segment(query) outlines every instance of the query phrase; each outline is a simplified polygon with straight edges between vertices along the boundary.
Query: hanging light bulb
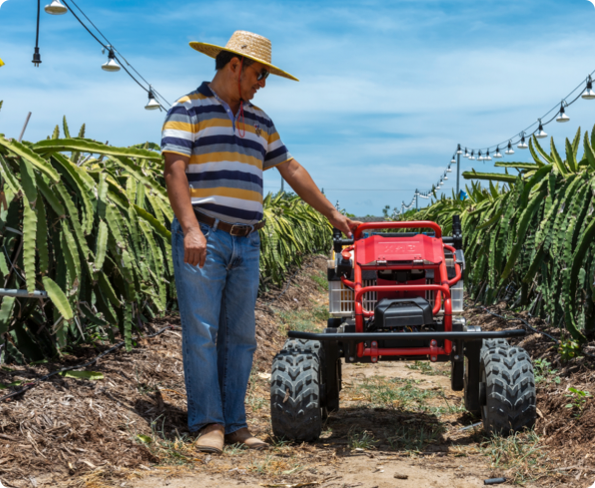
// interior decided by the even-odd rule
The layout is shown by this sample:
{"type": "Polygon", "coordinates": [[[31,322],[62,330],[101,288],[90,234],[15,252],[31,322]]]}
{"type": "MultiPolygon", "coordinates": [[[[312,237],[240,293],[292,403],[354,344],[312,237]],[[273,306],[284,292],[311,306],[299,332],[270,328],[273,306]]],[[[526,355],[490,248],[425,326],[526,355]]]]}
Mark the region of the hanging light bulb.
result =
{"type": "Polygon", "coordinates": [[[63,5],[61,3],[59,0],[53,0],[50,5],[46,5],[44,9],[46,13],[53,15],[62,15],[67,13],[68,9],[63,5]]]}
{"type": "Polygon", "coordinates": [[[503,157],[499,150],[499,147],[497,147],[496,152],[494,155],[494,158],[499,159],[503,157]]]}
{"type": "Polygon", "coordinates": [[[469,158],[470,155],[466,147],[465,149],[464,156],[465,158],[469,158]]]}
{"type": "Polygon", "coordinates": [[[543,130],[543,126],[540,118],[539,120],[539,127],[535,135],[536,138],[541,139],[545,138],[548,136],[546,132],[543,130]]]}
{"type": "Polygon", "coordinates": [[[482,155],[481,151],[478,152],[478,156],[477,160],[479,161],[483,161],[484,157],[482,155]]]}
{"type": "Polygon", "coordinates": [[[587,83],[586,89],[582,95],[582,98],[588,100],[594,100],[595,98],[595,91],[593,90],[593,86],[591,76],[589,75],[587,83]]]}
{"type": "Polygon", "coordinates": [[[528,147],[527,143],[526,142],[524,134],[523,133],[520,143],[516,146],[520,149],[527,149],[528,147]]]}
{"type": "Polygon", "coordinates": [[[569,121],[570,119],[565,113],[564,101],[562,101],[560,111],[558,116],[556,119],[557,122],[564,123],[569,121]]]}
{"type": "Polygon", "coordinates": [[[514,154],[514,150],[513,150],[511,141],[509,141],[507,150],[505,152],[506,155],[512,155],[514,154]]]}
{"type": "Polygon", "coordinates": [[[102,65],[102,69],[109,72],[116,72],[120,70],[121,68],[118,64],[115,59],[115,55],[113,49],[110,48],[108,55],[108,61],[102,65]]]}
{"type": "Polygon", "coordinates": [[[153,93],[151,89],[150,88],[148,95],[149,100],[146,106],[145,107],[146,110],[155,110],[160,108],[161,107],[159,103],[155,98],[153,93]]]}
{"type": "Polygon", "coordinates": [[[453,153],[453,156],[450,162],[452,164],[456,163],[455,155],[453,153]]]}
{"type": "Polygon", "coordinates": [[[458,146],[456,154],[463,154],[463,151],[461,150],[461,146],[459,143],[458,146]]]}
{"type": "Polygon", "coordinates": [[[475,160],[474,153],[474,152],[472,149],[470,156],[469,155],[469,160],[475,160]]]}
{"type": "Polygon", "coordinates": [[[446,173],[445,173],[443,177],[444,180],[448,180],[448,177],[446,173]]]}
{"type": "Polygon", "coordinates": [[[486,158],[485,156],[484,160],[489,161],[493,160],[492,159],[491,155],[490,157],[489,148],[487,151],[486,158]]]}
{"type": "Polygon", "coordinates": [[[452,172],[451,165],[449,164],[446,171],[449,173],[452,172]]]}

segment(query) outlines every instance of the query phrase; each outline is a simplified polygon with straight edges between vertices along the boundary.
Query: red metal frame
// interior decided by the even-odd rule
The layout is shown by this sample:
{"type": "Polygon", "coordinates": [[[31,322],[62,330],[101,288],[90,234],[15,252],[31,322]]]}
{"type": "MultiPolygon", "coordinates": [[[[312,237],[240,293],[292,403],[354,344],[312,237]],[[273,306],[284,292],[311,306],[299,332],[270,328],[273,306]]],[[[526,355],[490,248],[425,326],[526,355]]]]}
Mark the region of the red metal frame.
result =
{"type": "MultiPolygon", "coordinates": [[[[342,278],[343,283],[354,290],[354,295],[356,326],[356,333],[364,333],[364,317],[372,317],[374,313],[363,310],[362,296],[367,292],[406,291],[436,291],[435,304],[432,312],[436,316],[444,301],[444,329],[446,333],[452,331],[452,309],[450,287],[456,284],[461,278],[461,270],[455,259],[455,276],[452,280],[448,280],[445,258],[437,264],[366,266],[366,270],[392,270],[435,269],[435,284],[413,285],[399,285],[362,287],[362,268],[357,259],[358,241],[361,237],[363,231],[369,229],[396,229],[429,228],[435,231],[435,239],[441,239],[442,233],[440,226],[432,221],[413,221],[409,222],[373,222],[360,224],[355,232],[354,238],[355,244],[342,251],[342,256],[346,259],[350,259],[350,253],[353,249],[354,282],[342,278]]],[[[357,357],[370,356],[372,361],[376,362],[379,356],[415,356],[428,355],[432,361],[436,361],[438,355],[449,355],[452,350],[452,342],[445,339],[443,347],[437,347],[437,342],[433,340],[430,347],[418,348],[378,348],[374,341],[369,348],[365,348],[363,342],[357,344],[357,357]]],[[[455,254],[456,250],[451,246],[442,243],[443,247],[455,254]]],[[[386,237],[393,240],[404,239],[399,237],[386,237]]]]}

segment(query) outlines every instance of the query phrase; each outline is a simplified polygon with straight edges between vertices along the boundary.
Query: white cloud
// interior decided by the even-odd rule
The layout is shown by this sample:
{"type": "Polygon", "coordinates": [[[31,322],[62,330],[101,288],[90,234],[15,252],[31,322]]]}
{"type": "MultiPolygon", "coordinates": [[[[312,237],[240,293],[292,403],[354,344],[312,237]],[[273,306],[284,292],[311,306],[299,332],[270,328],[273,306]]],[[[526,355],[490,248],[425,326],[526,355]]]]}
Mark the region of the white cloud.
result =
{"type": "MultiPolygon", "coordinates": [[[[506,140],[548,110],[594,67],[589,50],[591,34],[581,14],[546,0],[549,17],[534,10],[538,2],[447,2],[435,1],[293,2],[255,1],[249,8],[234,0],[213,3],[209,9],[199,8],[195,2],[169,2],[121,5],[116,9],[83,6],[140,72],[171,102],[213,75],[213,61],[186,46],[190,39],[224,44],[232,31],[246,26],[273,39],[273,62],[302,79],[300,83],[273,77],[254,101],[271,115],[291,152],[309,169],[320,187],[343,189],[429,188],[444,170],[457,143],[480,147],[506,140]]],[[[145,111],[146,95],[123,73],[104,73],[99,67],[106,59],[97,44],[68,16],[42,19],[42,67],[32,68],[31,18],[21,22],[12,8],[8,22],[0,28],[0,55],[8,65],[0,69],[0,99],[6,100],[0,116],[0,132],[17,136],[28,110],[34,112],[26,137],[35,140],[47,136],[66,114],[73,131],[86,122],[88,136],[123,146],[159,138],[163,114],[145,111]]],[[[329,198],[340,198],[343,206],[355,213],[379,212],[393,197],[389,192],[329,192],[329,198]]],[[[553,124],[545,130],[557,138],[573,136],[578,124],[592,126],[594,103],[580,101],[567,110],[573,121],[565,126],[553,124]]],[[[278,173],[267,172],[265,184],[279,185],[278,173]]],[[[410,192],[395,193],[395,203],[410,199],[410,192]]],[[[527,160],[529,154],[516,152],[518,157],[527,160]]],[[[474,162],[478,170],[489,167],[474,162]]]]}

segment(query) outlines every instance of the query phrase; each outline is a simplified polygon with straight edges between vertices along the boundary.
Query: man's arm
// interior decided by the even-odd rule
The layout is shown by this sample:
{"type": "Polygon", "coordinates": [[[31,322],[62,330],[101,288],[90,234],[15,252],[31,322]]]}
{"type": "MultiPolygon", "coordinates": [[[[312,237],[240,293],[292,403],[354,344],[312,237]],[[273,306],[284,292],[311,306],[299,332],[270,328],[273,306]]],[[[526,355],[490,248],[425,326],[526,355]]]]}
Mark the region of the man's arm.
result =
{"type": "Polygon", "coordinates": [[[196,266],[203,267],[206,259],[206,240],[200,228],[192,207],[186,170],[189,161],[189,157],[174,153],[164,152],[165,160],[164,176],[167,188],[169,198],[173,211],[181,225],[184,235],[184,262],[196,266]]]}
{"type": "Polygon", "coordinates": [[[352,221],[337,210],[318,188],[306,169],[294,159],[288,161],[277,166],[278,169],[282,176],[296,193],[307,203],[326,217],[334,227],[340,230],[350,238],[352,233],[360,222],[352,221]]]}

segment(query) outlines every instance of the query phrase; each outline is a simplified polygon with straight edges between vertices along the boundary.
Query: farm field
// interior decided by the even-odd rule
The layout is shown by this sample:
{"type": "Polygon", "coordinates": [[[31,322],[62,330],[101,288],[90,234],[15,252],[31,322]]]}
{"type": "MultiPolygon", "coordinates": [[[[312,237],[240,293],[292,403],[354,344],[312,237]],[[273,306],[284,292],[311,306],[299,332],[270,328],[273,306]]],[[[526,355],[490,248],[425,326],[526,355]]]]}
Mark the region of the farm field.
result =
{"type": "MultiPolygon", "coordinates": [[[[129,353],[122,348],[88,368],[102,375],[94,380],[56,376],[0,407],[0,479],[6,487],[76,486],[81,487],[122,487],[263,486],[378,487],[439,486],[468,487],[483,486],[483,479],[504,476],[510,481],[502,486],[591,486],[595,472],[591,458],[594,415],[592,400],[570,392],[592,392],[593,368],[585,357],[560,364],[558,353],[542,335],[527,336],[522,343],[537,362],[539,416],[535,431],[510,438],[486,438],[479,427],[460,430],[478,422],[463,410],[461,393],[451,391],[446,365],[423,363],[391,363],[345,366],[340,412],[329,416],[320,442],[296,445],[271,438],[268,383],[271,360],[282,345],[285,331],[290,327],[309,331],[324,327],[326,317],[325,257],[308,258],[299,272],[290,275],[290,284],[263,294],[257,305],[258,349],[247,402],[251,430],[274,444],[269,452],[251,452],[229,445],[221,457],[197,453],[186,429],[184,387],[180,348],[180,332],[173,328],[153,338],[141,340],[129,353]]],[[[27,367],[11,365],[0,372],[0,383],[26,382],[45,373],[92,358],[108,346],[76,348],[61,364],[47,363],[27,367]]],[[[488,329],[518,326],[473,308],[468,314],[469,323],[488,329]]],[[[150,324],[156,331],[167,325],[178,326],[175,315],[150,324]]],[[[544,328],[543,323],[532,321],[533,327],[544,328]]]]}

